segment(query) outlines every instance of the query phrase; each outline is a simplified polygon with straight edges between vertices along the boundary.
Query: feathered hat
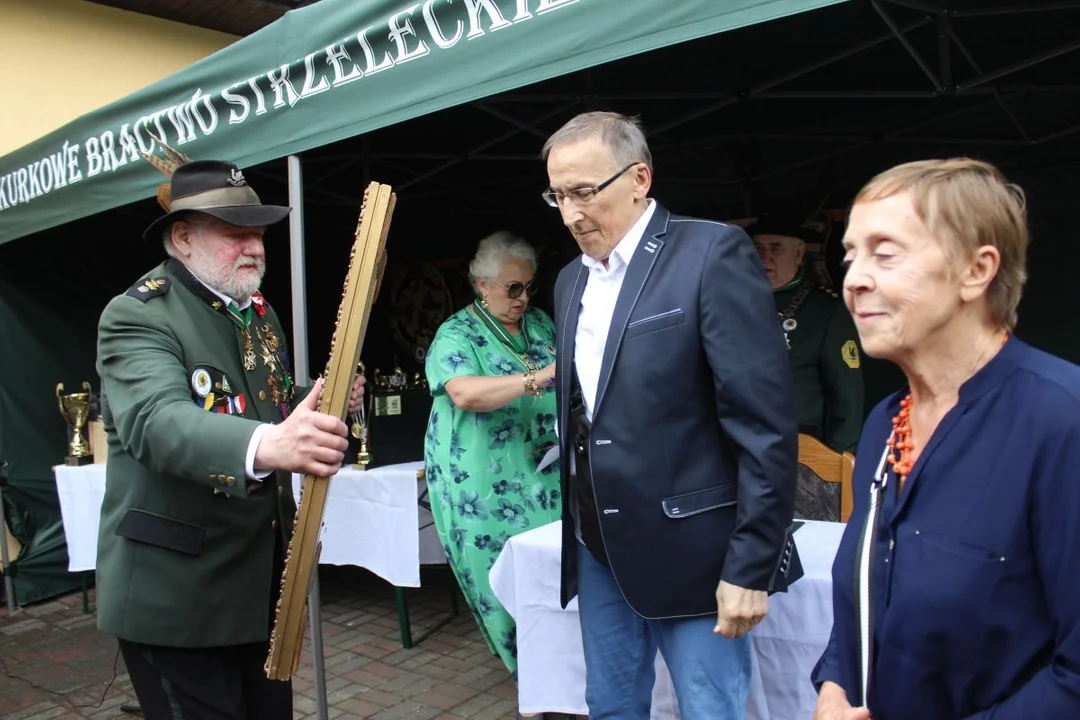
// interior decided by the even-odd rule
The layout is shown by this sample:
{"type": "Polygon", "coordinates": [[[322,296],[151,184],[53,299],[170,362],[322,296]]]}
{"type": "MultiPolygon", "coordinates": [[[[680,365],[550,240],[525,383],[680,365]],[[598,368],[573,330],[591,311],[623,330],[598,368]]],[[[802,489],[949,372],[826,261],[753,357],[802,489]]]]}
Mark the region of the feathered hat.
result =
{"type": "Polygon", "coordinates": [[[162,148],[165,158],[140,151],[140,155],[170,180],[158,187],[157,199],[166,214],[150,225],[143,233],[145,241],[153,241],[162,237],[166,228],[183,214],[189,212],[201,212],[215,217],[227,223],[243,227],[265,227],[283,220],[291,211],[289,206],[264,205],[255,192],[247,183],[239,167],[230,162],[207,160],[193,161],[165,144],[160,138],[150,133],[156,145],[162,148]]]}
{"type": "MultiPolygon", "coordinates": [[[[151,131],[147,131],[153,141],[150,153],[143,152],[141,148],[137,146],[139,154],[166,177],[171,180],[174,171],[182,165],[191,162],[190,158],[167,145],[164,141],[151,131]],[[161,148],[164,155],[164,159],[153,154],[154,145],[161,148]]],[[[170,212],[170,182],[165,182],[158,187],[157,196],[159,204],[166,212],[170,212]]]]}

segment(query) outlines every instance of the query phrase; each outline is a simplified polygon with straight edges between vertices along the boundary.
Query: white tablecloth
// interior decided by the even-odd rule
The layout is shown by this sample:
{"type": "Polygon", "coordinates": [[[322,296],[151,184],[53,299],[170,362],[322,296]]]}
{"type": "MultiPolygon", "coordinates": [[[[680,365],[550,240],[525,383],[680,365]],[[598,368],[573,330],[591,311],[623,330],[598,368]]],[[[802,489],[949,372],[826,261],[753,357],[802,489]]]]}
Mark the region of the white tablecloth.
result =
{"type": "Polygon", "coordinates": [[[100,463],[76,467],[63,465],[54,467],[58,494],[69,558],[68,572],[93,571],[96,567],[96,548],[100,519],[100,510],[105,490],[106,464],[100,463]]]}
{"type": "MultiPolygon", "coordinates": [[[[420,586],[419,565],[447,562],[428,510],[418,506],[418,498],[427,486],[415,476],[423,462],[413,462],[360,471],[347,467],[333,477],[324,515],[320,564],[351,565],[366,568],[400,588],[420,586]]],[[[58,466],[54,468],[68,550],[70,572],[93,571],[96,566],[96,549],[101,505],[105,488],[105,463],[78,467],[58,466]]],[[[293,475],[294,493],[298,498],[301,478],[293,475]]]]}
{"type": "MultiPolygon", "coordinates": [[[[587,715],[584,692],[585,671],[576,598],[563,610],[559,605],[561,525],[557,522],[517,535],[506,544],[490,573],[492,590],[516,621],[519,670],[519,709],[521,713],[560,712],[587,715]]],[[[794,720],[812,717],[816,696],[809,679],[811,670],[826,647],[832,623],[831,566],[845,525],[837,523],[810,522],[797,530],[795,539],[806,574],[788,592],[771,595],[769,616],[752,633],[754,667],[747,707],[747,720],[794,720]]],[[[659,657],[652,717],[678,717],[670,679],[659,657]]]]}
{"type": "MultiPolygon", "coordinates": [[[[423,462],[411,462],[358,471],[347,466],[333,478],[324,516],[320,564],[349,565],[366,568],[397,587],[420,587],[420,564],[446,564],[446,559],[429,510],[418,505],[418,499],[426,490],[426,481],[416,479],[423,462]]],[[[299,497],[302,476],[293,475],[294,494],[299,497]]]]}

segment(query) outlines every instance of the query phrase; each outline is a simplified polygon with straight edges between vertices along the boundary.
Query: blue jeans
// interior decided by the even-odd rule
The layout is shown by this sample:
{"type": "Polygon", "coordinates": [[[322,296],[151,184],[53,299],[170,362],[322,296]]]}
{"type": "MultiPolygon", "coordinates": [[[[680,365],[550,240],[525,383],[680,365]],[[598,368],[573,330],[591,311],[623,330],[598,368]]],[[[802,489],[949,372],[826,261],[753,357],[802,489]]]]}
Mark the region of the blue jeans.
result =
{"type": "Polygon", "coordinates": [[[635,613],[625,601],[610,570],[596,561],[585,547],[578,542],[578,601],[586,668],[586,698],[590,720],[648,720],[655,677],[655,660],[657,649],[661,652],[670,671],[682,718],[686,720],[743,720],[751,671],[751,648],[749,636],[730,641],[713,632],[716,616],[663,620],[645,620],[635,613]]]}

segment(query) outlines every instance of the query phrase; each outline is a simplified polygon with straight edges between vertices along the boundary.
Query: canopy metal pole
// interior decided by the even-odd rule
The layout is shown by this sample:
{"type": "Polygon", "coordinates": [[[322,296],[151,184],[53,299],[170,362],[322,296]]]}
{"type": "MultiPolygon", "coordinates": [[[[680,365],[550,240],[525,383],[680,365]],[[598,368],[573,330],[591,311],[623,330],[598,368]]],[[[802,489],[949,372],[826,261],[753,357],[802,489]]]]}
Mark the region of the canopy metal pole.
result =
{"type": "MultiPolygon", "coordinates": [[[[9,618],[15,614],[14,596],[14,587],[10,572],[10,560],[6,536],[7,527],[3,513],[3,497],[2,490],[0,490],[0,564],[0,572],[3,572],[5,595],[9,618]]],[[[4,483],[0,481],[0,488],[4,483]]]]}
{"type": "Polygon", "coordinates": [[[9,567],[11,560],[7,543],[7,532],[6,515],[4,509],[2,488],[7,484],[7,472],[8,463],[0,459],[0,571],[3,575],[4,579],[5,596],[9,617],[13,616],[16,610],[14,592],[14,586],[9,567]]]}
{"type": "MultiPolygon", "coordinates": [[[[290,235],[290,264],[291,276],[294,368],[295,377],[311,381],[309,371],[306,293],[302,167],[299,156],[291,154],[288,158],[288,177],[289,203],[292,208],[289,221],[290,235]]],[[[308,601],[317,707],[317,717],[321,720],[328,720],[328,708],[324,662],[318,567],[313,570],[313,582],[308,601]]]]}
{"type": "Polygon", "coordinates": [[[295,377],[306,383],[310,382],[308,350],[308,330],[307,326],[304,230],[303,185],[301,161],[297,155],[289,155],[288,159],[288,177],[289,203],[292,209],[289,218],[290,240],[290,263],[292,298],[293,346],[294,369],[295,377]]]}

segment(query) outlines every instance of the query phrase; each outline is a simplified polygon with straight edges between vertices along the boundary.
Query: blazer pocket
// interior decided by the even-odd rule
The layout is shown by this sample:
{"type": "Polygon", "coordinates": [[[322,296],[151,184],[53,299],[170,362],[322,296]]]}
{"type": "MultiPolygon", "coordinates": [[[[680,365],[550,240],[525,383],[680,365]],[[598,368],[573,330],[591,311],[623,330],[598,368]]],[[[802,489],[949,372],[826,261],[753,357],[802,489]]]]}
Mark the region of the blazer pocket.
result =
{"type": "Polygon", "coordinates": [[[127,512],[117,527],[116,535],[132,540],[194,556],[201,553],[206,531],[204,527],[142,510],[131,508],[127,512]]]}
{"type": "Polygon", "coordinates": [[[657,331],[683,323],[685,319],[685,314],[682,309],[678,308],[632,321],[627,326],[625,337],[631,337],[657,331]]]}
{"type": "Polygon", "coordinates": [[[1001,555],[979,546],[949,537],[930,532],[919,532],[918,534],[926,544],[946,553],[976,560],[990,562],[1000,562],[1004,559],[1001,555]]]}
{"type": "Polygon", "coordinates": [[[719,486],[673,496],[664,499],[662,503],[664,512],[667,517],[674,519],[687,517],[716,509],[737,505],[738,483],[729,483],[719,486]]]}

